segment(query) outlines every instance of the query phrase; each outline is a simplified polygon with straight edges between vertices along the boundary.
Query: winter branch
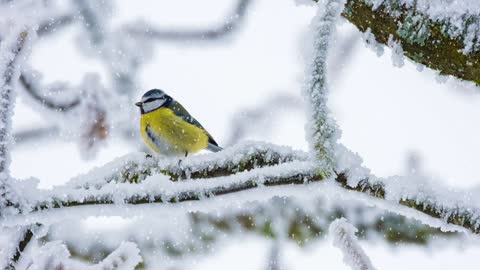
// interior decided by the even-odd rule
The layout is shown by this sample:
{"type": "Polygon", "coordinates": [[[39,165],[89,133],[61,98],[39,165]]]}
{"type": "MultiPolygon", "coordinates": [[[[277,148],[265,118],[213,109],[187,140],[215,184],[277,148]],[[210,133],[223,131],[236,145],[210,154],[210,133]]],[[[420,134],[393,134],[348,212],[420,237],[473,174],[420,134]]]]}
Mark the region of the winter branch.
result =
{"type": "Polygon", "coordinates": [[[0,166],[0,216],[4,214],[8,207],[14,206],[19,202],[15,202],[13,191],[11,187],[11,181],[9,173],[10,160],[11,130],[11,118],[15,101],[15,86],[19,75],[20,63],[23,59],[24,55],[29,39],[32,39],[32,32],[24,29],[19,31],[12,30],[13,34],[2,41],[0,49],[0,70],[1,74],[0,81],[0,166]]]}
{"type": "Polygon", "coordinates": [[[334,245],[342,250],[344,262],[352,268],[352,270],[375,270],[370,260],[358,243],[358,240],[355,234],[358,230],[354,227],[344,219],[338,219],[331,223],[329,231],[332,236],[334,245]]]}
{"type": "Polygon", "coordinates": [[[353,24],[362,32],[370,30],[376,41],[387,46],[396,43],[401,45],[403,54],[413,61],[424,65],[432,69],[437,70],[443,75],[451,75],[464,80],[471,81],[480,86],[480,41],[478,37],[480,25],[480,15],[464,9],[459,10],[454,1],[441,8],[449,10],[445,14],[433,16],[428,15],[428,5],[446,5],[444,2],[430,2],[426,6],[416,5],[416,1],[405,1],[401,0],[387,1],[355,0],[348,0],[342,15],[353,24]]]}
{"type": "MultiPolygon", "coordinates": [[[[243,158],[238,149],[225,149],[223,153],[189,157],[179,164],[177,159],[155,161],[152,157],[139,156],[121,159],[106,165],[53,190],[36,190],[28,199],[23,208],[24,214],[39,211],[48,211],[53,208],[72,207],[87,205],[128,204],[144,204],[153,203],[158,204],[205,200],[216,197],[261,188],[272,197],[277,194],[267,191],[269,187],[278,186],[307,185],[313,190],[311,195],[315,196],[314,190],[321,192],[322,188],[312,183],[325,180],[315,164],[310,161],[300,161],[293,158],[304,158],[304,156],[293,151],[290,155],[273,153],[272,149],[281,152],[275,147],[271,147],[269,151],[263,146],[264,152],[256,152],[246,146],[243,158]],[[189,180],[178,181],[180,176],[178,172],[192,170],[189,180]],[[267,165],[263,167],[254,167],[255,160],[267,165]],[[232,173],[222,176],[228,169],[232,173]],[[285,162],[274,165],[280,160],[285,162]],[[194,174],[199,178],[192,178],[194,174]]],[[[373,183],[368,180],[361,181],[356,184],[349,183],[347,174],[340,174],[336,178],[327,180],[328,183],[334,183],[339,193],[343,190],[354,191],[387,201],[391,211],[404,215],[399,204],[414,209],[447,224],[458,225],[474,233],[480,233],[480,209],[462,201],[452,202],[445,202],[431,192],[420,190],[413,192],[398,192],[391,179],[377,180],[373,183]]],[[[458,194],[458,198],[466,198],[469,194],[458,194]]],[[[439,223],[426,223],[437,228],[439,223]]]]}
{"type": "Polygon", "coordinates": [[[249,0],[238,0],[238,2],[232,13],[225,18],[225,23],[212,29],[198,30],[162,30],[150,25],[132,26],[128,27],[128,31],[131,35],[136,36],[148,37],[154,39],[165,41],[199,40],[214,40],[222,38],[232,33],[237,30],[243,21],[249,7],[253,1],[249,0]]]}
{"type": "Polygon", "coordinates": [[[75,99],[71,101],[65,102],[57,101],[41,93],[41,89],[38,89],[39,83],[33,80],[36,79],[26,73],[20,75],[19,81],[23,88],[30,97],[34,100],[40,104],[45,108],[59,112],[68,111],[77,107],[80,103],[80,98],[75,99]]]}

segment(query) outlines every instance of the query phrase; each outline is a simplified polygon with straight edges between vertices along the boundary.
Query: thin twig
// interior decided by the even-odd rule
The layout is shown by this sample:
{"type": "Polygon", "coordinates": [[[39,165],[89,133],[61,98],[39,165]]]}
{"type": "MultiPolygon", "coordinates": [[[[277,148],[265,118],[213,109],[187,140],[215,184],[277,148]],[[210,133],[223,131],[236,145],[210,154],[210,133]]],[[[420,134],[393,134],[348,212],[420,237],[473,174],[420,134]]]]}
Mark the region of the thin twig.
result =
{"type": "Polygon", "coordinates": [[[168,30],[158,29],[154,26],[145,26],[141,29],[134,27],[129,27],[128,32],[134,36],[144,36],[159,40],[166,41],[198,40],[215,40],[224,37],[238,29],[240,25],[243,21],[249,7],[253,1],[251,0],[238,0],[238,2],[232,13],[228,16],[224,24],[212,29],[200,30],[168,30]]]}

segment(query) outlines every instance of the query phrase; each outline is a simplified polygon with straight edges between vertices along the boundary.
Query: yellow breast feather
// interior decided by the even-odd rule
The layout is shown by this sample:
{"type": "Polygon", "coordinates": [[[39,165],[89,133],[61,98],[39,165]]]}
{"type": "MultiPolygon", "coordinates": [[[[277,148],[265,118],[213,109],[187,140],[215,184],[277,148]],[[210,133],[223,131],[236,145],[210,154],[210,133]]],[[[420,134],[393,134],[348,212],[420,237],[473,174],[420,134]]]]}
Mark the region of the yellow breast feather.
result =
{"type": "Polygon", "coordinates": [[[185,121],[181,118],[175,115],[173,111],[168,108],[161,108],[141,115],[140,124],[142,138],[149,147],[158,154],[166,151],[171,153],[163,153],[168,155],[173,153],[180,154],[184,154],[185,152],[194,153],[206,148],[208,144],[208,136],[206,131],[185,121]],[[151,135],[158,136],[160,143],[151,140],[151,135]],[[152,132],[154,134],[148,134],[147,130],[152,132]],[[168,144],[167,150],[163,144],[168,144]]]}

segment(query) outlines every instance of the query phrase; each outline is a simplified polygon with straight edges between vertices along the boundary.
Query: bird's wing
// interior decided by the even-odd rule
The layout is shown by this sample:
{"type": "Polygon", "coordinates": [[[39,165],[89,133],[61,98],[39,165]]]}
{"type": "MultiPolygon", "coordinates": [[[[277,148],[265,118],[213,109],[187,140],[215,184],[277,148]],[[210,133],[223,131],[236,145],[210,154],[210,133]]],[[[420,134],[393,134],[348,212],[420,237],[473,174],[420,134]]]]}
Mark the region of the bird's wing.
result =
{"type": "Polygon", "coordinates": [[[190,123],[191,124],[196,126],[202,129],[207,133],[208,139],[208,143],[214,145],[214,146],[218,146],[218,145],[211,135],[208,132],[195,118],[191,116],[188,112],[181,104],[176,101],[173,101],[171,105],[169,106],[175,114],[177,116],[190,123]]]}

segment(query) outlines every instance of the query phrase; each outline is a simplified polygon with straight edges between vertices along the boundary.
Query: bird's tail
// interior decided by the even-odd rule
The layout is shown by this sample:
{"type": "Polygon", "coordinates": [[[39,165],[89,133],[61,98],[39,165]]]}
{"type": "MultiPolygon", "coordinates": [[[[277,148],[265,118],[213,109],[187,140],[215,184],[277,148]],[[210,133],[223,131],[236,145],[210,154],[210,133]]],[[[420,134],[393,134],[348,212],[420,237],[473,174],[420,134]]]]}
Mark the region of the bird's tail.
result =
{"type": "Polygon", "coordinates": [[[219,146],[209,143],[207,147],[208,150],[214,152],[218,152],[222,150],[223,150],[223,148],[219,146]]]}

